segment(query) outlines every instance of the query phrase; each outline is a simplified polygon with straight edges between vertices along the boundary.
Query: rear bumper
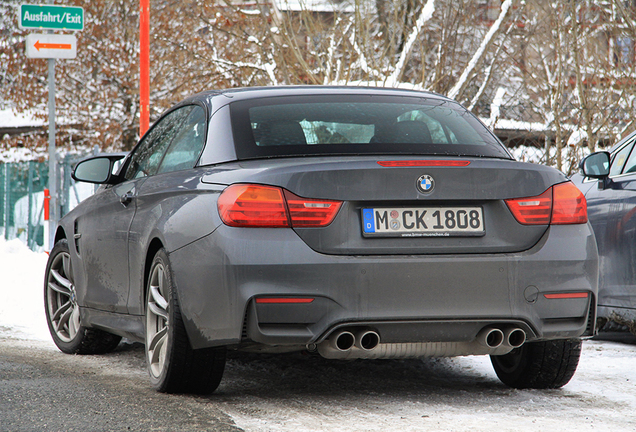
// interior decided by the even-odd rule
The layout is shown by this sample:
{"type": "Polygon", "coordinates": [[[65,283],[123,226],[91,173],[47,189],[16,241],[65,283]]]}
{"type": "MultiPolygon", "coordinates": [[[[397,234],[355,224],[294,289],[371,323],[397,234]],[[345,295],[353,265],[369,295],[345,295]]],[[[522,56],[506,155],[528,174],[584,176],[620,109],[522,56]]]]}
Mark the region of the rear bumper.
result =
{"type": "Polygon", "coordinates": [[[598,258],[595,240],[589,225],[552,226],[534,247],[521,253],[472,255],[339,256],[319,254],[312,250],[290,229],[240,229],[221,226],[212,234],[170,254],[183,315],[190,340],[194,348],[253,342],[273,346],[302,346],[321,342],[336,328],[349,327],[372,328],[379,333],[383,343],[449,342],[472,341],[484,326],[522,327],[529,341],[578,337],[594,329],[598,274],[598,258]],[[306,301],[301,303],[256,302],[256,299],[275,299],[281,297],[306,301]],[[545,294],[586,293],[575,298],[548,298],[545,294]]]}

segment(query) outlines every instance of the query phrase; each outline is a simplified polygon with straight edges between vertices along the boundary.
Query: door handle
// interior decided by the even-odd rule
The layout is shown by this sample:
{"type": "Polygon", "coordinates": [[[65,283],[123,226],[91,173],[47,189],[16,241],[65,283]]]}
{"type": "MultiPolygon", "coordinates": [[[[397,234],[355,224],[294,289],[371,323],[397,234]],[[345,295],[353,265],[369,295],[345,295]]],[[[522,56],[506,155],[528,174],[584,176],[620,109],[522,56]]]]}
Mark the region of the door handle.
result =
{"type": "Polygon", "coordinates": [[[120,196],[120,201],[122,205],[126,206],[131,202],[134,197],[134,195],[130,192],[128,192],[120,196]]]}

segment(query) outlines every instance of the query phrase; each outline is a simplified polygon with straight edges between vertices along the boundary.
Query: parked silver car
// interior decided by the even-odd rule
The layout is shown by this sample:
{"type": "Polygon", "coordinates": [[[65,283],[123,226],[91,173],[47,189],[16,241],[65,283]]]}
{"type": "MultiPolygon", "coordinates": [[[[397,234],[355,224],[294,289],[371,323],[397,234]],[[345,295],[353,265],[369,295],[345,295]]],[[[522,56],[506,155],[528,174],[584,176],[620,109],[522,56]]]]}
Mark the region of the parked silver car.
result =
{"type": "Polygon", "coordinates": [[[334,359],[489,355],[500,380],[513,387],[553,388],[565,385],[575,372],[580,354],[580,338],[594,333],[598,270],[597,246],[587,219],[585,198],[561,172],[548,167],[516,162],[492,133],[458,103],[436,94],[406,90],[311,86],[243,89],[203,92],[176,105],[158,120],[115,172],[113,166],[123,155],[100,155],[78,163],[73,178],[102,185],[96,193],[60,220],[46,273],[45,294],[47,318],[54,342],[66,353],[97,353],[114,349],[121,336],[145,342],[150,379],[158,391],[208,393],[217,389],[223,373],[226,350],[273,352],[306,350],[334,359]]]}

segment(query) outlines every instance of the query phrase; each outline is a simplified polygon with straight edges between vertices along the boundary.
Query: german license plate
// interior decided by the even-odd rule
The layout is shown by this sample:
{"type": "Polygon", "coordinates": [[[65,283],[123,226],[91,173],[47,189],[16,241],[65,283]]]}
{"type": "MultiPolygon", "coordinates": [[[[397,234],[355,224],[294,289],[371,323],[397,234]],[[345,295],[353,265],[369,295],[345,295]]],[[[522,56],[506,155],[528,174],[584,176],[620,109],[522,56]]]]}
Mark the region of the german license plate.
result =
{"type": "Polygon", "coordinates": [[[483,211],[481,207],[419,207],[417,208],[362,208],[363,236],[368,237],[440,237],[463,236],[485,236],[485,230],[483,218],[483,211]]]}

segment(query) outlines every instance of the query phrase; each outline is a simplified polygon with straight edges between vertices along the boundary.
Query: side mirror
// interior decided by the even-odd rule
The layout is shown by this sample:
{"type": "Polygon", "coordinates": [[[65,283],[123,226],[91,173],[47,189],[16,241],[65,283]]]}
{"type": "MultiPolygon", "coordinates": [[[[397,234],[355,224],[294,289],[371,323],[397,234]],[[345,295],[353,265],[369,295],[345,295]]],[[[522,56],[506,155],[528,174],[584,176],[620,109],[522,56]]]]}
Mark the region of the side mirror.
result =
{"type": "Polygon", "coordinates": [[[91,157],[80,162],[76,165],[71,177],[77,181],[99,184],[112,184],[116,182],[117,178],[113,172],[113,168],[117,162],[124,158],[126,154],[116,154],[112,155],[107,155],[91,157]]]}
{"type": "Polygon", "coordinates": [[[610,168],[610,156],[609,152],[602,151],[591,154],[581,161],[581,167],[583,174],[587,177],[601,179],[609,176],[610,168]]]}

